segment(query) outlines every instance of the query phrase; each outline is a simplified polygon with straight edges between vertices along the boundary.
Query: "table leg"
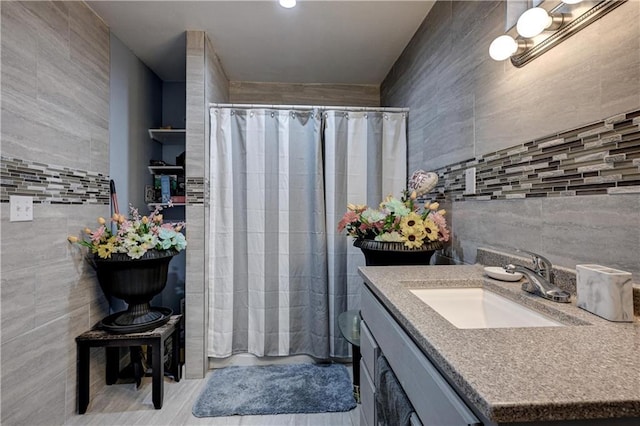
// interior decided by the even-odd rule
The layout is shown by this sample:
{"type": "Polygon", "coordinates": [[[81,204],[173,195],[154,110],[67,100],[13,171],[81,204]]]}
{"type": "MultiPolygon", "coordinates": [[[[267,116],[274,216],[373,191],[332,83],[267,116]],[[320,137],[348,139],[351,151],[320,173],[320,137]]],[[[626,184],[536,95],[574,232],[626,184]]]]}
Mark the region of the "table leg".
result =
{"type": "Polygon", "coordinates": [[[154,406],[157,409],[162,408],[163,402],[164,368],[164,342],[159,338],[153,340],[152,347],[152,398],[154,406]]]}
{"type": "Polygon", "coordinates": [[[134,379],[135,379],[137,388],[140,388],[143,377],[145,373],[142,362],[142,348],[139,346],[130,346],[130,354],[131,364],[133,368],[134,379]]]}
{"type": "Polygon", "coordinates": [[[106,347],[106,384],[109,385],[115,384],[117,382],[119,374],[119,347],[106,347]]]}
{"type": "Polygon", "coordinates": [[[82,414],[86,413],[90,398],[89,378],[90,362],[90,350],[89,346],[81,344],[77,344],[77,387],[78,409],[78,413],[82,414]]]}
{"type": "Polygon", "coordinates": [[[179,382],[181,378],[180,359],[180,331],[179,326],[176,326],[174,333],[172,335],[172,373],[176,382],[179,382]]]}
{"type": "Polygon", "coordinates": [[[360,347],[352,344],[353,364],[352,362],[353,368],[353,377],[354,385],[359,387],[360,379],[360,360],[361,356],[360,351],[360,347]]]}

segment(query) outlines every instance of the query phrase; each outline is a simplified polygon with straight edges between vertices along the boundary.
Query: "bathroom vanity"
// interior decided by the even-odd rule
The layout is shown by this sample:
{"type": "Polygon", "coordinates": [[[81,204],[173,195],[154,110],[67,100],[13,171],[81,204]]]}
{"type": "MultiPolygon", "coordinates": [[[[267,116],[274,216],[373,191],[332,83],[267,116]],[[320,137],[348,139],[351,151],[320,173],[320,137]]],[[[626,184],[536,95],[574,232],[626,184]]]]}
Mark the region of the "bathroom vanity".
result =
{"type": "Polygon", "coordinates": [[[380,353],[384,355],[415,411],[411,419],[412,425],[582,425],[640,425],[640,322],[612,323],[576,307],[575,302],[562,304],[542,299],[520,290],[521,282],[502,282],[483,276],[482,266],[434,266],[362,267],[359,272],[364,279],[361,303],[361,425],[376,426],[375,396],[376,392],[376,360],[380,353]],[[482,288],[547,317],[554,325],[503,327],[479,324],[477,328],[458,328],[417,296],[416,289],[446,289],[451,288],[482,288]]]}

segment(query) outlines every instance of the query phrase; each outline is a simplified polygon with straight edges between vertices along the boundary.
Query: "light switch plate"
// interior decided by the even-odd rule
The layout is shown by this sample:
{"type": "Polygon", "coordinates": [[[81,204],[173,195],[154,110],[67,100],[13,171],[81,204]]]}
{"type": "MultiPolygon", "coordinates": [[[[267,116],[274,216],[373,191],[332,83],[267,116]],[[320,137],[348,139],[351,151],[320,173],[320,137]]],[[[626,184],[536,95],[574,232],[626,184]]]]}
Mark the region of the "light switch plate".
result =
{"type": "Polygon", "coordinates": [[[476,193],[476,167],[472,167],[465,170],[465,187],[464,194],[469,195],[476,193]]]}
{"type": "Polygon", "coordinates": [[[25,221],[33,221],[33,197],[29,196],[10,196],[10,222],[25,221]]]}

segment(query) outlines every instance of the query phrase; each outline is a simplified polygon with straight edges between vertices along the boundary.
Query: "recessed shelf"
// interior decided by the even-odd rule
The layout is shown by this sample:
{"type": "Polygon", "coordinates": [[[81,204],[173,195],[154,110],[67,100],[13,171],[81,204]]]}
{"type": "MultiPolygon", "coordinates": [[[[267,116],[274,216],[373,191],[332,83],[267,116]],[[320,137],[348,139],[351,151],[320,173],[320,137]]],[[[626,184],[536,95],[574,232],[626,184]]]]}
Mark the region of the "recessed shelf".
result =
{"type": "Polygon", "coordinates": [[[184,167],[182,166],[148,166],[148,169],[151,174],[182,174],[184,171],[184,167]]]}
{"type": "Polygon", "coordinates": [[[169,206],[168,203],[147,203],[149,210],[153,210],[157,207],[169,208],[173,207],[186,206],[186,203],[172,203],[172,206],[169,206]]]}
{"type": "MultiPolygon", "coordinates": [[[[171,145],[184,147],[185,143],[186,129],[148,129],[149,135],[152,139],[164,145],[171,145]]],[[[185,167],[178,165],[149,165],[148,168],[150,174],[157,176],[153,185],[157,185],[158,176],[177,175],[177,181],[183,181],[185,167]]],[[[155,210],[158,206],[165,209],[173,207],[182,207],[186,206],[186,202],[173,202],[170,207],[168,202],[160,202],[160,197],[153,196],[146,198],[149,200],[157,200],[146,204],[149,210],[155,210]]],[[[158,195],[158,188],[152,190],[158,195]]],[[[184,195],[179,199],[184,200],[184,195]]],[[[173,193],[172,198],[176,195],[173,193]]],[[[173,192],[175,188],[171,190],[173,192]]]]}
{"type": "Polygon", "coordinates": [[[172,145],[177,145],[185,143],[186,129],[148,129],[149,134],[151,138],[163,144],[172,145]]]}

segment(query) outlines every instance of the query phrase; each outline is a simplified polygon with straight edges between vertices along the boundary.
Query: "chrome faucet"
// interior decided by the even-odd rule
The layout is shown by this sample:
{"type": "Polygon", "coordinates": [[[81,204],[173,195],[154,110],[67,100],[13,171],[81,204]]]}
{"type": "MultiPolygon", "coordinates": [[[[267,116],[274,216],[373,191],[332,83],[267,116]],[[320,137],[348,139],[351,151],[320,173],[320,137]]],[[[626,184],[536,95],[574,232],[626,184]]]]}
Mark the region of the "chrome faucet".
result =
{"type": "Polygon", "coordinates": [[[522,290],[535,294],[549,300],[562,303],[570,303],[570,293],[563,290],[552,284],[552,278],[551,273],[552,265],[550,261],[544,257],[535,253],[522,250],[517,251],[527,253],[532,256],[533,265],[533,269],[522,265],[517,265],[509,264],[503,267],[509,273],[520,272],[525,276],[526,280],[522,285],[522,290]]]}

